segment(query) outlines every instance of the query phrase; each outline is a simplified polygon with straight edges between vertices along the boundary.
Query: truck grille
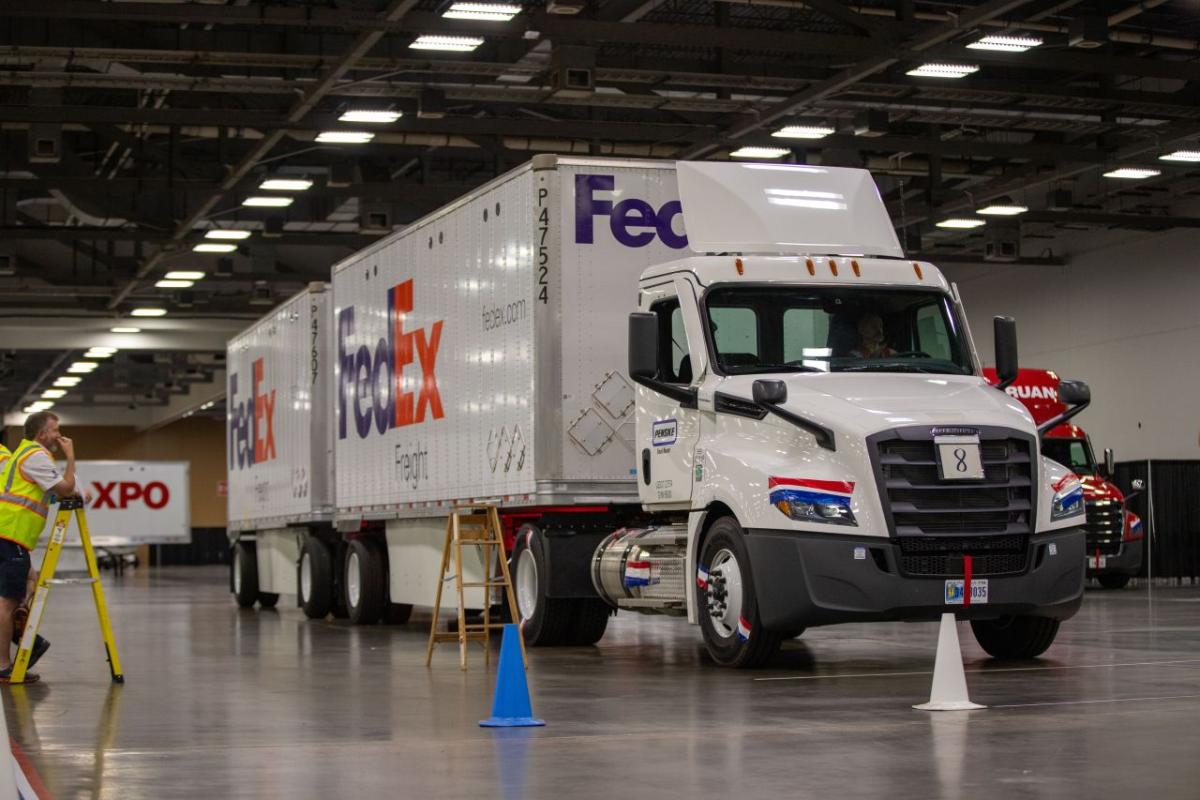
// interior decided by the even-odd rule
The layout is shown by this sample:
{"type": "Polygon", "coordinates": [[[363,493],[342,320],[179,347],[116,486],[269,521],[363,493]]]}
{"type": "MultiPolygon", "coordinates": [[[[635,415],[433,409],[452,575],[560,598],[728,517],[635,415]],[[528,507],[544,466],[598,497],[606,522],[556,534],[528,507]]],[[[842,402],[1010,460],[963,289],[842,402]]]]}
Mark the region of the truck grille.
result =
{"type": "Polygon", "coordinates": [[[984,479],[976,482],[943,481],[939,479],[932,428],[894,430],[869,438],[891,536],[899,545],[899,567],[907,575],[960,577],[963,573],[963,554],[973,556],[973,574],[981,577],[1020,573],[1027,570],[1030,552],[1029,537],[1034,529],[1034,447],[1032,437],[1019,437],[1009,429],[979,428],[984,479]]]}
{"type": "Polygon", "coordinates": [[[1124,507],[1122,503],[1111,501],[1091,501],[1086,504],[1086,520],[1085,525],[1087,553],[1092,556],[1098,550],[1101,555],[1115,555],[1119,553],[1124,527],[1124,507]]]}

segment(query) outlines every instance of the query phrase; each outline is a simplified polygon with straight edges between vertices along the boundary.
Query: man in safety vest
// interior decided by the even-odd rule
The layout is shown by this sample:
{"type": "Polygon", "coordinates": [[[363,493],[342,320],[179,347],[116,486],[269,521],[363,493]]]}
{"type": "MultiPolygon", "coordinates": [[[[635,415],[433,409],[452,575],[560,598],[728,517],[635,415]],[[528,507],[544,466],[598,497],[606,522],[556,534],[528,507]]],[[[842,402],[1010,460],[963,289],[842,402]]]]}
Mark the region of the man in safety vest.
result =
{"type": "MultiPolygon", "coordinates": [[[[44,411],[32,414],[26,419],[23,439],[0,469],[0,683],[8,683],[12,670],[11,650],[8,644],[13,638],[13,620],[15,611],[29,597],[31,569],[30,553],[36,548],[47,519],[52,494],[59,498],[77,495],[73,441],[60,434],[57,415],[44,411]],[[57,453],[65,459],[65,468],[60,469],[52,453],[57,453]]],[[[50,643],[39,635],[31,652],[30,667],[46,652],[50,643]]],[[[26,674],[26,683],[38,680],[36,675],[26,674]]]]}

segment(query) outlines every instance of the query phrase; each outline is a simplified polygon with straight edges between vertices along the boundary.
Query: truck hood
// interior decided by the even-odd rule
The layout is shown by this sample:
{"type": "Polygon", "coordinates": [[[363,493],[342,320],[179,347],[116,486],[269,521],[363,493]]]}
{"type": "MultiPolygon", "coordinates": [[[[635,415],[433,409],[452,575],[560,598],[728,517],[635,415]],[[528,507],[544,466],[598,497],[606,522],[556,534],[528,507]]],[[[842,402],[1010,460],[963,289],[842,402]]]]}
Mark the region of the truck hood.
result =
{"type": "Polygon", "coordinates": [[[1085,497],[1088,501],[1107,500],[1123,502],[1125,497],[1118,487],[1098,476],[1092,475],[1081,475],[1080,479],[1084,489],[1085,497]]]}
{"type": "Polygon", "coordinates": [[[989,385],[982,377],[901,373],[790,373],[781,375],[755,375],[733,376],[724,380],[718,391],[750,399],[754,381],[758,379],[784,380],[789,390],[784,408],[835,430],[863,437],[887,429],[912,425],[985,425],[1009,427],[1035,434],[1032,418],[1020,402],[989,385]]]}

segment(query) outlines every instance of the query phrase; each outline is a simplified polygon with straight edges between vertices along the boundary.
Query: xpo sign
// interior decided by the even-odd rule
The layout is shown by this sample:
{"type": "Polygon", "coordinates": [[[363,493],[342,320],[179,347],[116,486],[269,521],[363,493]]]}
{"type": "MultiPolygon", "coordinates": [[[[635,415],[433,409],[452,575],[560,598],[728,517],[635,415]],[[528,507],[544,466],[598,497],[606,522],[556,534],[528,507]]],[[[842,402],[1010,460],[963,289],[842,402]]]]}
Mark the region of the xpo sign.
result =
{"type": "Polygon", "coordinates": [[[127,544],[176,543],[190,541],[189,464],[184,462],[128,461],[79,461],[78,473],[92,495],[87,515],[90,532],[97,545],[116,546],[127,544]]]}

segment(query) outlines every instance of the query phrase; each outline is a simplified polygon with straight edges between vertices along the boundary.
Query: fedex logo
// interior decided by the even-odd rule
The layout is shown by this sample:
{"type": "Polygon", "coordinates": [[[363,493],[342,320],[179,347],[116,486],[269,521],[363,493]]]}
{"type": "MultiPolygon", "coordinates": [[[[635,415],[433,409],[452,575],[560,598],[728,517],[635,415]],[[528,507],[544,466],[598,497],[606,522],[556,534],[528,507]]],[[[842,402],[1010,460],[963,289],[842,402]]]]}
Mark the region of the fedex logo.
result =
{"type": "Polygon", "coordinates": [[[353,415],[354,429],[360,438],[367,438],[373,426],[380,435],[390,429],[423,423],[427,415],[436,420],[444,416],[435,369],[444,320],[437,320],[429,328],[405,329],[406,318],[414,310],[414,287],[411,279],[389,289],[387,295],[387,335],[378,340],[373,350],[364,344],[353,350],[348,350],[348,341],[355,332],[355,306],[350,306],[338,311],[337,329],[339,376],[338,387],[338,439],[347,438],[349,420],[353,415]],[[420,378],[415,391],[406,390],[419,371],[420,378]]]}
{"type": "Polygon", "coordinates": [[[244,400],[239,400],[239,373],[231,373],[229,380],[229,447],[230,469],[235,466],[239,469],[275,459],[277,455],[273,431],[273,419],[276,397],[275,389],[265,390],[265,366],[263,357],[252,361],[250,396],[244,400]]]}
{"type": "Polygon", "coordinates": [[[170,493],[168,487],[158,480],[144,485],[135,482],[124,481],[103,483],[94,481],[92,483],[95,499],[92,505],[93,509],[125,509],[131,504],[139,500],[152,510],[162,509],[170,502],[170,493]]]}
{"type": "Polygon", "coordinates": [[[686,234],[676,233],[673,226],[675,218],[681,214],[681,201],[672,199],[657,209],[644,200],[633,198],[624,199],[614,204],[612,200],[598,198],[597,193],[615,191],[615,175],[578,174],[575,178],[575,242],[581,244],[593,244],[595,234],[595,217],[607,215],[610,230],[614,238],[623,246],[635,248],[647,246],[657,237],[667,246],[673,249],[681,249],[687,246],[686,234]]]}

